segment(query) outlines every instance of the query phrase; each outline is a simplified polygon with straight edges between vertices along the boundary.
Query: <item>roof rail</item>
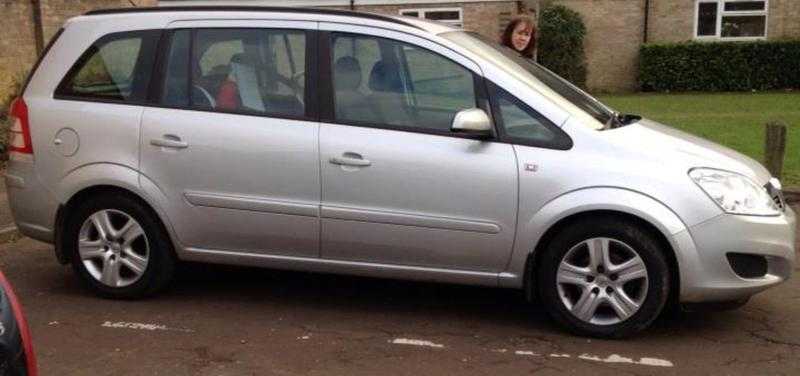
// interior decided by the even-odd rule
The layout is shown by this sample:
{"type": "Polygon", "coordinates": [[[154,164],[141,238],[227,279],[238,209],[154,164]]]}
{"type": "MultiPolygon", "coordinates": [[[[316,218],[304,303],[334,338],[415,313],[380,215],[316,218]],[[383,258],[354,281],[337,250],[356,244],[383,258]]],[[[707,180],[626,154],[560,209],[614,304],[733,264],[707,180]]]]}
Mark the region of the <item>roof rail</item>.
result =
{"type": "Polygon", "coordinates": [[[202,6],[176,6],[154,7],[136,7],[124,8],[102,9],[93,10],[85,13],[85,16],[133,13],[160,12],[180,12],[203,11],[229,11],[262,12],[301,13],[331,15],[347,16],[384,21],[420,29],[418,26],[412,24],[396,18],[373,13],[356,12],[347,10],[316,8],[312,7],[293,7],[259,6],[202,6]]]}

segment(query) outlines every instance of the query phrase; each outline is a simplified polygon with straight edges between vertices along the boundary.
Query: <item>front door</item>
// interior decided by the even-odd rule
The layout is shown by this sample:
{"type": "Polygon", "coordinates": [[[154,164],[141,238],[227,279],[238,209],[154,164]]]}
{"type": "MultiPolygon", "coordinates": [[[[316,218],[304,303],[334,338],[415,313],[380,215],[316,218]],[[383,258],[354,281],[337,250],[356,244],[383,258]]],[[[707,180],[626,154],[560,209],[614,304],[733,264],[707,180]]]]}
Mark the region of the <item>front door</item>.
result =
{"type": "Polygon", "coordinates": [[[141,141],[141,171],[166,197],[166,210],[182,246],[195,250],[214,250],[319,257],[319,186],[318,124],[306,113],[306,56],[309,37],[316,27],[316,23],[251,21],[240,25],[219,25],[215,27],[190,24],[173,31],[161,99],[162,108],[147,108],[143,114],[141,141]]]}
{"type": "Polygon", "coordinates": [[[322,177],[321,236],[321,256],[330,259],[489,272],[502,272],[510,255],[515,231],[517,203],[517,170],[514,149],[508,144],[466,138],[449,132],[452,119],[458,111],[481,106],[479,68],[472,62],[436,44],[405,34],[362,27],[321,24],[321,29],[329,30],[321,36],[330,43],[333,111],[320,127],[320,161],[322,177]]]}

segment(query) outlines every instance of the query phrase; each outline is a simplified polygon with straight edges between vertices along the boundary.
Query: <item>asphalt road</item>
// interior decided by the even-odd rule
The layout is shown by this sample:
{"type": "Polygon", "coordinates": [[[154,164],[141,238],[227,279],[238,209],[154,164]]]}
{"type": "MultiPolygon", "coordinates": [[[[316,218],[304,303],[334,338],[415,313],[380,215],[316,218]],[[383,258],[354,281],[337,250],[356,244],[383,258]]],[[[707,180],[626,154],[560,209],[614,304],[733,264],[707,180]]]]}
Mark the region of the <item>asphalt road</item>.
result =
{"type": "Polygon", "coordinates": [[[69,268],[56,264],[51,246],[25,238],[0,246],[0,266],[14,285],[27,314],[42,375],[453,375],[581,374],[604,375],[637,374],[800,375],[800,278],[754,297],[748,305],[734,312],[694,313],[662,319],[640,337],[621,341],[589,340],[568,335],[559,330],[539,307],[526,303],[518,291],[290,272],[195,265],[183,268],[169,292],[145,301],[114,301],[98,299],[82,288],[69,268]]]}

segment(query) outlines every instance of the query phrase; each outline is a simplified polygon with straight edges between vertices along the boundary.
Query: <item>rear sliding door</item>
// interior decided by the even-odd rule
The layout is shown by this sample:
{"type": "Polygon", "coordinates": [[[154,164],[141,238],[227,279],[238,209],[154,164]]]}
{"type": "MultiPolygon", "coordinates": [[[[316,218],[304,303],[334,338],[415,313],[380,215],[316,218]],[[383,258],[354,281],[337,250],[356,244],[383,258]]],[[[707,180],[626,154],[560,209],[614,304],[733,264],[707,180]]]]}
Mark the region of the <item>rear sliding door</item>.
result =
{"type": "Polygon", "coordinates": [[[182,245],[192,251],[226,251],[311,257],[318,257],[320,183],[319,178],[318,123],[313,118],[310,102],[312,86],[306,71],[316,48],[316,23],[280,21],[209,21],[173,24],[164,82],[159,94],[161,108],[148,108],[144,111],[141,136],[141,171],[165,196],[166,210],[182,245]]]}

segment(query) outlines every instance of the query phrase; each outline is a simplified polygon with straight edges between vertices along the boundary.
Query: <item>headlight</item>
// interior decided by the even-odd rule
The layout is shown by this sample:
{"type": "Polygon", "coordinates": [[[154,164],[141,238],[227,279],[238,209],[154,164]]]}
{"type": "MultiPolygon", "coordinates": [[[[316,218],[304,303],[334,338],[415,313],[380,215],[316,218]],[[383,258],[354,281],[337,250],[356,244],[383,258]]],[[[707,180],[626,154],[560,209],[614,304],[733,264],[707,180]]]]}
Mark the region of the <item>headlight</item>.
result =
{"type": "Polygon", "coordinates": [[[732,214],[767,216],[779,215],[781,213],[765,189],[749,178],[743,175],[727,171],[705,168],[696,168],[689,171],[689,175],[698,186],[717,204],[727,213],[732,214]]]}

